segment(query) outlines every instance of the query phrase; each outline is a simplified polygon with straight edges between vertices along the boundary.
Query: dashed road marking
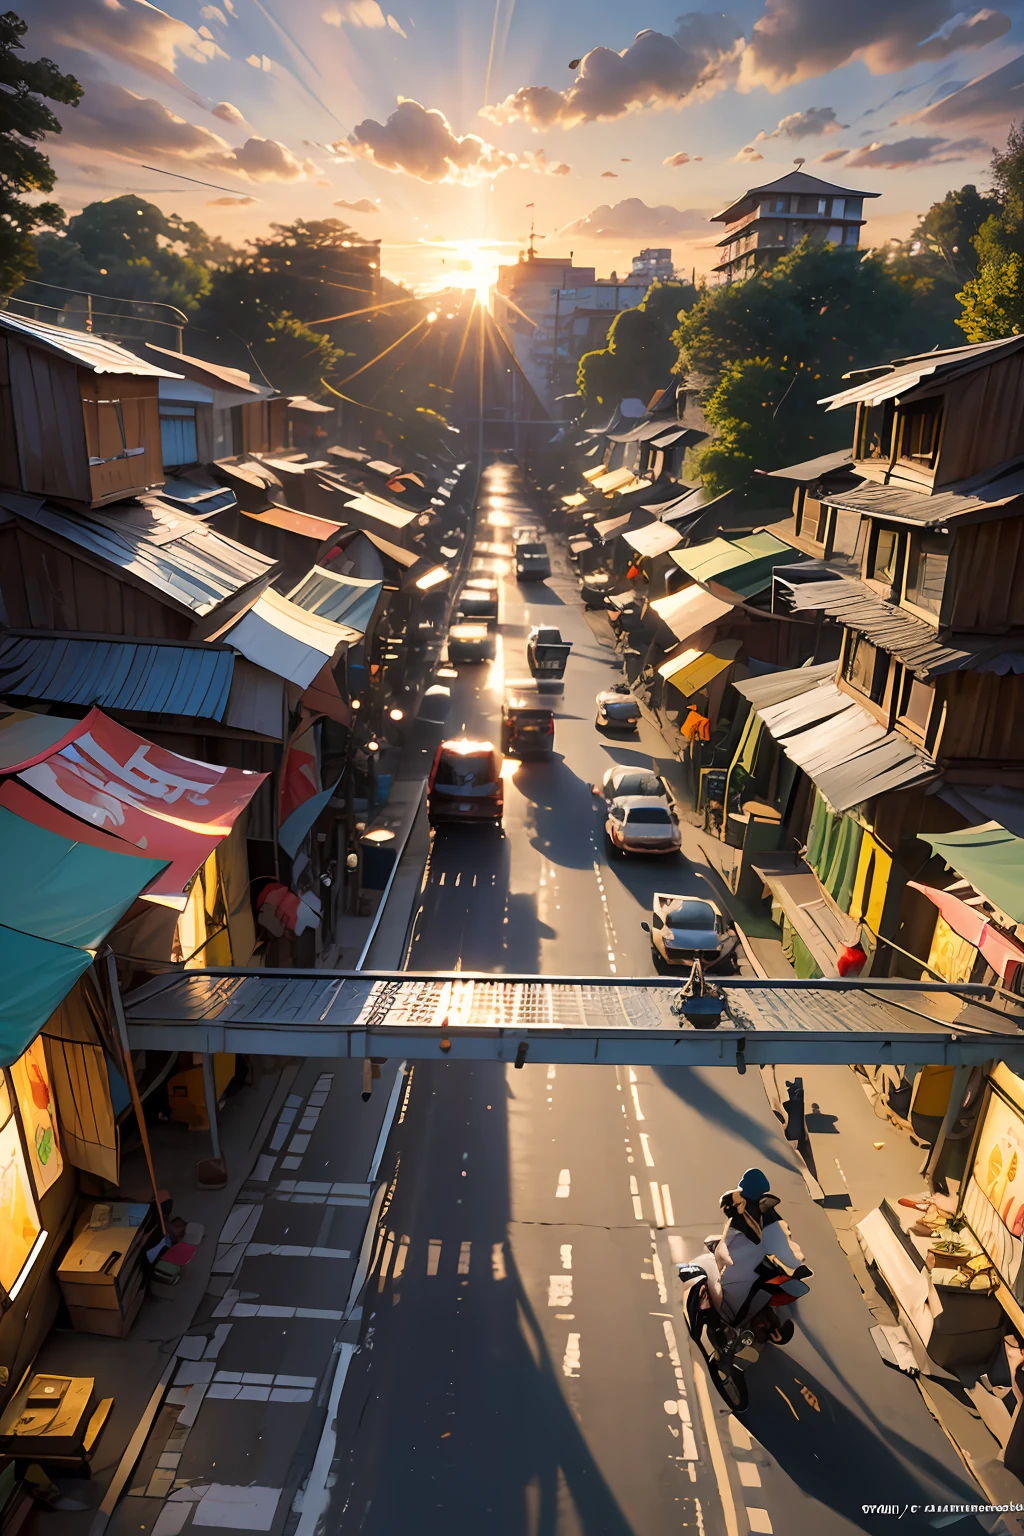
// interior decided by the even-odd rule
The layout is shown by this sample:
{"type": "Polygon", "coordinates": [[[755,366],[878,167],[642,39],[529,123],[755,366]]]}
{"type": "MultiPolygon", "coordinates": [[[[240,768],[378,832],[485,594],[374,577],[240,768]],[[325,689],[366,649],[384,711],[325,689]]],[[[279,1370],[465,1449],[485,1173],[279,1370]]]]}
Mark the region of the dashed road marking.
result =
{"type": "Polygon", "coordinates": [[[491,1254],[492,1278],[496,1281],[501,1281],[507,1279],[507,1275],[503,1243],[494,1243],[492,1247],[491,1254]]]}
{"type": "Polygon", "coordinates": [[[571,1183],[570,1171],[567,1169],[561,1169],[559,1175],[558,1182],[555,1193],[555,1198],[569,1198],[571,1183]]]}
{"type": "Polygon", "coordinates": [[[581,1335],[577,1333],[569,1333],[563,1359],[562,1367],[563,1373],[567,1378],[579,1378],[581,1360],[580,1341],[581,1335]]]}
{"type": "Polygon", "coordinates": [[[630,1176],[630,1190],[635,1218],[640,1221],[644,1220],[643,1210],[639,1192],[639,1188],[637,1180],[635,1176],[630,1176]]]}
{"type": "Polygon", "coordinates": [[[549,1276],[548,1293],[548,1307],[567,1307],[573,1304],[573,1275],[563,1273],[549,1276]]]}
{"type": "Polygon", "coordinates": [[[560,1260],[564,1270],[571,1270],[572,1266],[572,1244],[562,1244],[560,1247],[560,1260]]]}
{"type": "Polygon", "coordinates": [[[646,1165],[653,1168],[655,1165],[655,1161],[651,1153],[649,1143],[649,1137],[647,1133],[640,1133],[639,1137],[646,1165]]]}
{"type": "Polygon", "coordinates": [[[428,1243],[427,1266],[426,1272],[428,1276],[437,1276],[442,1246],[442,1239],[429,1239],[428,1243]]]}
{"type": "Polygon", "coordinates": [[[741,1484],[745,1487],[761,1487],[760,1472],[755,1463],[741,1460],[736,1460],[736,1466],[741,1484]]]}
{"type": "Polygon", "coordinates": [[[669,1186],[667,1183],[661,1185],[662,1202],[667,1226],[675,1226],[674,1213],[669,1186]]]}
{"type": "Polygon", "coordinates": [[[757,1532],[757,1536],[773,1536],[773,1527],[767,1509],[747,1506],[746,1512],[752,1534],[757,1532]]]}
{"type": "Polygon", "coordinates": [[[655,1221],[656,1225],[659,1229],[663,1229],[666,1225],[664,1212],[662,1204],[660,1188],[657,1182],[651,1181],[649,1184],[655,1216],[655,1221]]]}
{"type": "Polygon", "coordinates": [[[635,1113],[635,1117],[638,1122],[643,1122],[645,1119],[640,1103],[636,1083],[631,1083],[631,1094],[633,1101],[635,1113]]]}

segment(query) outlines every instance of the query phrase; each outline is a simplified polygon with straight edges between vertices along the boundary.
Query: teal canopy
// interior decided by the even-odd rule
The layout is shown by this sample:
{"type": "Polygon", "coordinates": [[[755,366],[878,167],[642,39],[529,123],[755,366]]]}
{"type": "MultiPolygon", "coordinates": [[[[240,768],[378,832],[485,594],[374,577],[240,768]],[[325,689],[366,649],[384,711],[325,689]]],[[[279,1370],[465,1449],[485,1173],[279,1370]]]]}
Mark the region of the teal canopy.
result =
{"type": "Polygon", "coordinates": [[[993,822],[944,834],[918,834],[958,875],[969,881],[974,888],[1015,922],[1024,922],[1024,842],[997,822],[993,822]]]}
{"type": "Polygon", "coordinates": [[[94,951],[136,898],[166,866],[166,861],[121,854],[66,838],[0,807],[0,865],[6,877],[0,886],[0,1064],[9,1064],[21,1055],[90,964],[94,951]]]}

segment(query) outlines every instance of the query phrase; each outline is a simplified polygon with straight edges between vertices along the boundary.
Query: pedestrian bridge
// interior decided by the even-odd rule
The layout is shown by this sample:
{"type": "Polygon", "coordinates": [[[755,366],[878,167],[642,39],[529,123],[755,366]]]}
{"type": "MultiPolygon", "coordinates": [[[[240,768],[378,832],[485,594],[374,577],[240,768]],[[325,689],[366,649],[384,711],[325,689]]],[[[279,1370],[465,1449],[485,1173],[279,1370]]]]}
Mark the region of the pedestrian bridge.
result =
{"type": "Polygon", "coordinates": [[[700,1028],[678,1011],[679,978],[569,977],[239,969],[179,971],[158,977],[125,997],[124,1011],[131,1048],[327,1058],[399,1058],[571,1063],[729,1066],[823,1064],[974,1065],[997,1057],[1024,1075],[1024,1009],[1010,1014],[995,1005],[991,987],[878,979],[794,981],[716,977],[725,1003],[717,1026],[700,1028]]]}

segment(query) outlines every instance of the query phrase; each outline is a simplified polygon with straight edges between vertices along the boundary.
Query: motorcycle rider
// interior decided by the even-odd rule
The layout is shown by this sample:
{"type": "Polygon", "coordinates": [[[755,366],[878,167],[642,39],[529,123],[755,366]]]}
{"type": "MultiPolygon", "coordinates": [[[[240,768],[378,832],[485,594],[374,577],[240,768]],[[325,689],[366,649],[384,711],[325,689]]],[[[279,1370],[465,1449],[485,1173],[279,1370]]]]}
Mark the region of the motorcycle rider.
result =
{"type": "Polygon", "coordinates": [[[750,1167],[743,1173],[736,1188],[725,1192],[719,1203],[726,1217],[725,1229],[713,1253],[718,1266],[723,1300],[721,1310],[724,1319],[735,1326],[746,1325],[764,1340],[785,1344],[792,1338],[795,1327],[790,1319],[777,1323],[772,1310],[808,1293],[802,1278],[812,1273],[804,1263],[804,1256],[778,1212],[779,1198],[770,1192],[770,1181],[761,1169],[750,1167]]]}

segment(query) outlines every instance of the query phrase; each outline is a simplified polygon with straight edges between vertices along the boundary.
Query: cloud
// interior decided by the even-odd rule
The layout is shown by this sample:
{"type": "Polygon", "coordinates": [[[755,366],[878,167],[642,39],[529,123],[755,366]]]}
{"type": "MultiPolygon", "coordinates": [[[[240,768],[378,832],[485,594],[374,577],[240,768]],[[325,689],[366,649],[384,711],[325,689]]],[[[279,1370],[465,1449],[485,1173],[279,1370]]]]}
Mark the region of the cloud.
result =
{"type": "Polygon", "coordinates": [[[244,122],[245,118],[239,109],[229,102],[223,101],[216,104],[211,110],[212,115],[232,125],[236,125],[244,122]]]}
{"type": "Polygon", "coordinates": [[[394,16],[390,14],[387,17],[387,24],[390,29],[406,40],[407,34],[394,16]]]}
{"type": "Polygon", "coordinates": [[[200,15],[203,20],[208,22],[213,20],[225,28],[228,24],[227,17],[223,11],[215,5],[205,5],[200,10],[200,15]]]}
{"type": "Polygon", "coordinates": [[[255,69],[270,72],[273,67],[273,60],[265,55],[260,55],[252,54],[246,57],[245,62],[255,69]]]}
{"type": "Polygon", "coordinates": [[[566,128],[584,122],[615,119],[644,107],[679,106],[703,88],[719,81],[730,63],[736,62],[742,45],[741,28],[727,16],[691,12],[679,18],[672,37],[648,29],[637,34],[633,43],[620,53],[600,46],[583,55],[575,81],[564,92],[544,86],[527,85],[510,94],[503,102],[483,108],[482,115],[498,124],[521,120],[537,130],[556,124],[566,128]]]}
{"type": "Polygon", "coordinates": [[[543,149],[518,154],[502,150],[474,134],[458,136],[442,112],[403,98],[384,124],[369,118],[356,125],[349,138],[330,147],[337,159],[361,158],[395,174],[406,174],[428,183],[452,183],[473,184],[514,168],[549,175],[568,175],[571,168],[563,162],[549,162],[543,149]]]}
{"type": "Polygon", "coordinates": [[[379,210],[375,203],[366,198],[355,200],[336,200],[333,206],[365,214],[376,214],[379,210]]]}
{"type": "Polygon", "coordinates": [[[380,29],[387,25],[387,19],[376,0],[350,0],[343,6],[333,5],[321,13],[321,19],[329,25],[339,27],[346,25],[356,28],[380,29]]]}
{"type": "Polygon", "coordinates": [[[612,239],[629,240],[637,238],[683,236],[707,232],[709,211],[697,209],[681,210],[669,205],[648,206],[640,198],[628,198],[614,205],[601,205],[588,215],[565,226],[559,233],[563,235],[573,234],[596,239],[612,239]]]}
{"type": "Polygon", "coordinates": [[[679,167],[684,165],[690,163],[691,159],[699,160],[703,157],[692,157],[686,152],[681,151],[670,155],[663,160],[662,164],[667,167],[679,167]]]}
{"type": "Polygon", "coordinates": [[[851,152],[844,161],[844,166],[852,168],[895,169],[913,166],[942,164],[967,158],[971,155],[985,151],[988,146],[983,139],[969,138],[953,142],[940,137],[911,137],[892,143],[876,142],[851,152]]]}
{"type": "Polygon", "coordinates": [[[144,0],[31,0],[31,40],[36,56],[41,49],[72,49],[91,57],[104,56],[161,81],[198,105],[205,105],[201,96],[177,77],[175,70],[179,57],[202,63],[227,56],[214,40],[144,0]]]}
{"type": "Polygon", "coordinates": [[[606,171],[600,174],[600,179],[604,179],[609,178],[614,179],[618,179],[618,173],[606,171]]]}
{"type": "Polygon", "coordinates": [[[226,196],[206,201],[205,206],[212,207],[239,207],[252,205],[257,203],[261,200],[254,196],[246,196],[237,197],[226,196]]]}
{"type": "Polygon", "coordinates": [[[296,182],[315,174],[313,162],[299,159],[283,145],[273,140],[251,137],[235,149],[217,134],[203,126],[186,121],[152,98],[143,97],[122,87],[104,81],[87,90],[78,109],[64,113],[65,139],[133,160],[143,156],[241,175],[254,182],[296,182]]]}
{"type": "Polygon", "coordinates": [[[921,63],[940,61],[957,52],[981,48],[1004,34],[1012,23],[1003,13],[986,7],[969,16],[959,11],[955,0],[857,0],[856,4],[837,5],[834,0],[766,0],[764,12],[755,24],[741,63],[740,88],[762,85],[776,91],[791,84],[837,69],[855,59],[861,59],[873,74],[893,73],[921,63]]]}
{"type": "Polygon", "coordinates": [[[1024,53],[997,70],[978,77],[903,121],[919,123],[929,128],[960,130],[967,128],[991,127],[1004,131],[1008,122],[1020,115],[1024,101],[1024,53]]]}
{"type": "Polygon", "coordinates": [[[795,140],[836,132],[848,126],[839,123],[834,109],[829,106],[824,107],[813,107],[787,115],[780,120],[775,129],[768,133],[761,132],[756,136],[755,143],[765,139],[784,138],[795,140]]]}
{"type": "Polygon", "coordinates": [[[833,148],[823,153],[817,157],[817,163],[829,163],[844,159],[848,151],[843,148],[833,148]]]}
{"type": "Polygon", "coordinates": [[[733,158],[737,161],[748,163],[762,161],[765,157],[752,145],[748,145],[741,148],[733,158]]]}

